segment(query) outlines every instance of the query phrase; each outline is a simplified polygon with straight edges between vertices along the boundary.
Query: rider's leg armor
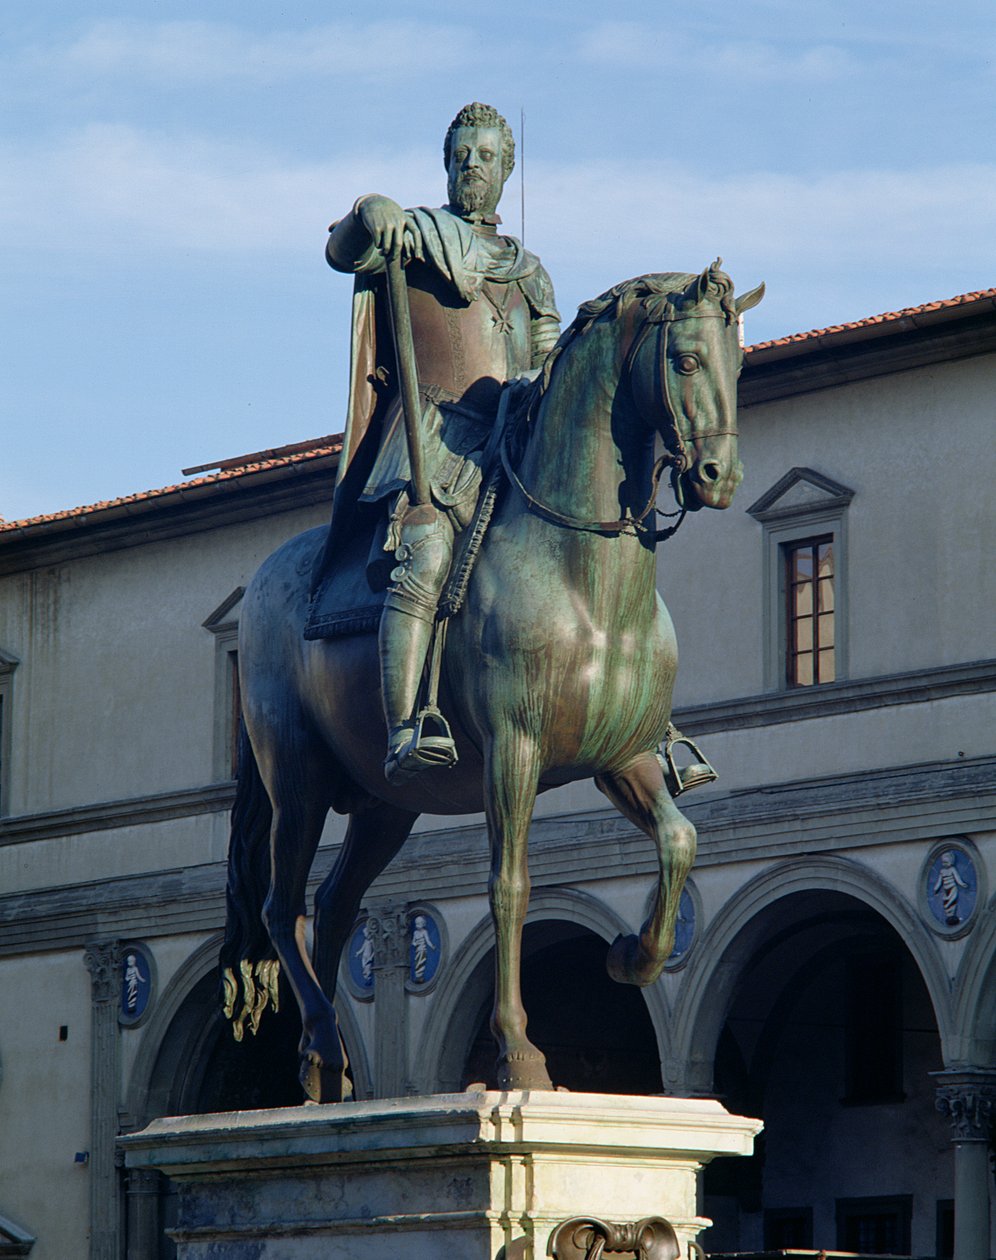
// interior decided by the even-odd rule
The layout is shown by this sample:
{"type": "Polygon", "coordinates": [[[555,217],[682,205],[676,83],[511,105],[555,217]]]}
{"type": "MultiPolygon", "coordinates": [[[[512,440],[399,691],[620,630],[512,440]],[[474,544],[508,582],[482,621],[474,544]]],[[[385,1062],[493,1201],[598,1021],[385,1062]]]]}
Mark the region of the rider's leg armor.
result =
{"type": "Polygon", "coordinates": [[[396,552],[397,566],[392,572],[392,585],[386,596],[379,635],[383,700],[388,729],[388,753],[384,771],[389,779],[400,778],[427,767],[453,764],[456,752],[448,732],[415,738],[416,724],[415,706],[434,627],[436,608],[450,568],[455,533],[446,515],[430,505],[421,505],[408,511],[401,528],[401,544],[396,552]]]}

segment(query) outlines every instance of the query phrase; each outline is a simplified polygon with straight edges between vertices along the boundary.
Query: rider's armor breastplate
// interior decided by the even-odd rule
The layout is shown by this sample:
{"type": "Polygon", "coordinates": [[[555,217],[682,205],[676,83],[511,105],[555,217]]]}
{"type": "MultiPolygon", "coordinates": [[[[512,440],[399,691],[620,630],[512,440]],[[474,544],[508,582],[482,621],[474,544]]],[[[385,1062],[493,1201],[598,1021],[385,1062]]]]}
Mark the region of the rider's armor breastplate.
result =
{"type": "MultiPolygon", "coordinates": [[[[413,337],[420,387],[424,402],[420,426],[426,470],[437,501],[447,504],[462,492],[465,456],[484,447],[496,416],[502,384],[531,367],[531,311],[518,282],[485,282],[477,299],[468,303],[461,299],[450,282],[433,265],[413,262],[406,269],[413,337]]],[[[398,394],[387,409],[380,449],[361,497],[365,501],[375,501],[404,488],[410,477],[406,439],[398,394]]]]}
{"type": "Polygon", "coordinates": [[[478,298],[469,304],[462,301],[434,267],[414,264],[407,269],[413,334],[420,386],[431,391],[434,386],[444,398],[491,417],[495,412],[501,383],[529,369],[531,358],[530,335],[530,311],[518,283],[485,282],[478,298]]]}

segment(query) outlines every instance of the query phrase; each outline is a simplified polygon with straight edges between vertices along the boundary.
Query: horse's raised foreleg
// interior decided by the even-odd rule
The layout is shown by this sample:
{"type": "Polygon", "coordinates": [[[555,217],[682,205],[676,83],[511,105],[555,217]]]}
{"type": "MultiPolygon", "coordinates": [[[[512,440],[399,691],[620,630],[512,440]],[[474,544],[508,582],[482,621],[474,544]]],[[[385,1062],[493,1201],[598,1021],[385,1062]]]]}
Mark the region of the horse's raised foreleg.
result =
{"type": "Polygon", "coordinates": [[[345,1062],[333,1008],[323,993],[309,959],[306,943],[306,885],[329,805],[317,786],[327,779],[322,768],[303,754],[283,758],[287,770],[277,773],[275,782],[268,785],[274,809],[271,831],[271,885],[263,909],[263,918],[285,975],[297,999],[302,1021],[300,1080],[307,1096],[316,1101],[337,1101],[343,1097],[345,1062]]]}
{"type": "Polygon", "coordinates": [[[342,849],[331,871],[317,891],[315,900],[314,962],[316,972],[324,992],[330,999],[334,999],[341,954],[353,927],[362,899],[373,881],[384,869],[403,845],[418,815],[381,802],[370,801],[351,816],[342,849]]]}
{"type": "Polygon", "coordinates": [[[602,774],[594,781],[621,813],[649,836],[657,847],[660,873],[652,908],[638,935],[619,936],[610,948],[607,963],[609,974],[617,981],[644,986],[653,983],[660,975],[674,947],[675,932],[681,892],[695,856],[696,840],[695,828],[676,807],[665,786],[661,767],[654,753],[647,751],[622,771],[602,774]]]}
{"type": "Polygon", "coordinates": [[[535,741],[520,735],[502,741],[500,748],[493,743],[486,759],[485,794],[491,853],[489,896],[495,932],[495,1000],[490,1024],[498,1045],[497,1075],[500,1088],[516,1089],[552,1089],[543,1054],[526,1037],[526,1016],[521,997],[521,939],[530,891],[528,864],[528,832],[538,784],[539,762],[535,741]]]}

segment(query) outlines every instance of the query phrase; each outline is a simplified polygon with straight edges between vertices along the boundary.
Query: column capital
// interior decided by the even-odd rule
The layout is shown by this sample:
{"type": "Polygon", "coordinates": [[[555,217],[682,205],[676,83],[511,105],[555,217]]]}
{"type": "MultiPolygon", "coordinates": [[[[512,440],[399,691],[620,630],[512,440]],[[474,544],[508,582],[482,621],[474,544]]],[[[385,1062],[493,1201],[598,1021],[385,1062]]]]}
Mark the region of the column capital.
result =
{"type": "Polygon", "coordinates": [[[132,1168],[127,1170],[127,1189],[130,1196],[143,1195],[158,1195],[160,1190],[162,1175],[157,1169],[145,1168],[132,1168]]]}
{"type": "Polygon", "coordinates": [[[84,963],[91,974],[92,999],[95,1004],[103,1004],[117,1001],[120,981],[118,973],[121,961],[121,941],[113,940],[101,942],[91,942],[86,945],[84,955],[84,963]]]}
{"type": "Polygon", "coordinates": [[[946,1115],[952,1125],[952,1140],[956,1142],[987,1142],[991,1139],[996,1111],[996,1070],[974,1068],[957,1068],[931,1073],[936,1082],[936,1108],[941,1114],[946,1115]]]}
{"type": "Polygon", "coordinates": [[[368,917],[371,936],[375,944],[375,956],[373,966],[375,971],[391,967],[407,968],[409,947],[408,915],[406,908],[393,905],[373,907],[368,917]]]}

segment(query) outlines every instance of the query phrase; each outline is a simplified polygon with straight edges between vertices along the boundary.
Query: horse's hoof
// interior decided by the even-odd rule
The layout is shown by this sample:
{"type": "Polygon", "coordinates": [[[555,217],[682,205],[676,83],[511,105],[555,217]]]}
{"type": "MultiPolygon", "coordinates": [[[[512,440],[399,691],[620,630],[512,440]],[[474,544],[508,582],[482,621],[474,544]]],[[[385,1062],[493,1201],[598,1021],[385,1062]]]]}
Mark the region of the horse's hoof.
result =
{"type": "Polygon", "coordinates": [[[497,1076],[499,1088],[509,1090],[553,1090],[553,1086],[546,1068],[545,1058],[539,1051],[529,1054],[510,1053],[498,1059],[497,1076]]]}
{"type": "Polygon", "coordinates": [[[619,935],[610,946],[606,961],[606,966],[609,976],[617,982],[644,987],[654,983],[663,972],[665,960],[658,962],[645,951],[638,936],[634,935],[619,935]]]}
{"type": "Polygon", "coordinates": [[[352,1096],[351,1084],[342,1069],[329,1068],[305,1056],[302,1060],[299,1078],[307,1102],[330,1103],[348,1101],[352,1096]]]}

